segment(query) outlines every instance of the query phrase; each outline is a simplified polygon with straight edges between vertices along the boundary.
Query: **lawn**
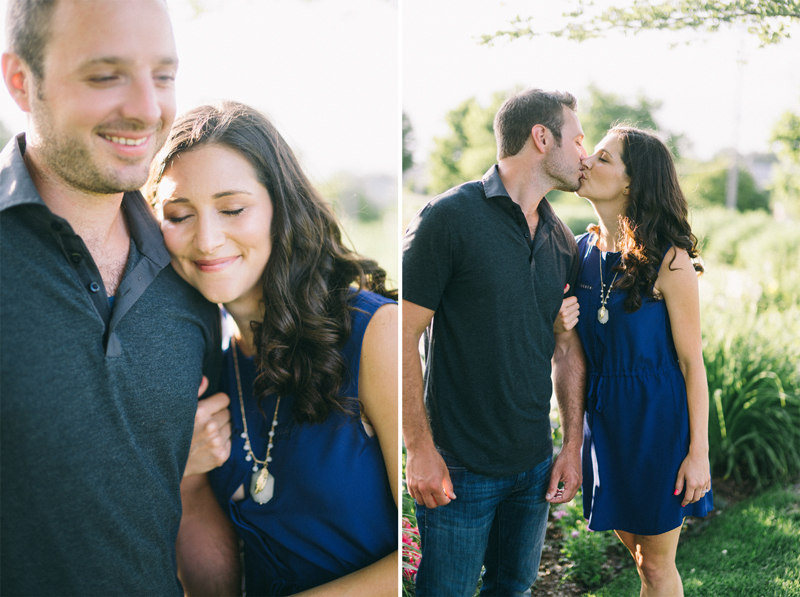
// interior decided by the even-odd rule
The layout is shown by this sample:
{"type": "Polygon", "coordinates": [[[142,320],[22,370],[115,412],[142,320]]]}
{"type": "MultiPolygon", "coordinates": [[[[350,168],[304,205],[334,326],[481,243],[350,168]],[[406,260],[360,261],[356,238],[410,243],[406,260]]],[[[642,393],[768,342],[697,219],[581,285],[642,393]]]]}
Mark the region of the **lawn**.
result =
{"type": "MultiPolygon", "coordinates": [[[[679,546],[676,563],[683,580],[685,597],[800,597],[800,484],[786,489],[772,489],[721,511],[698,536],[689,538],[679,546]]],[[[640,580],[634,568],[627,568],[607,585],[586,595],[590,597],[616,597],[639,594],[640,580]]]]}

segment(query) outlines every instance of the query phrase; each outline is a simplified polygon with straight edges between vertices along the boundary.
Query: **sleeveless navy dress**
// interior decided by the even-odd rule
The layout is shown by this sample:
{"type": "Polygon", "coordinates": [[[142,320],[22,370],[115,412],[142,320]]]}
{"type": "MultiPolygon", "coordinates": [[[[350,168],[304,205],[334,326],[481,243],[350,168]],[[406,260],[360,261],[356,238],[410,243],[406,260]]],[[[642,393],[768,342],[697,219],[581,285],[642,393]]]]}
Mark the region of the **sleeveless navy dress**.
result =
{"type": "MultiPolygon", "coordinates": [[[[318,425],[296,425],[291,418],[293,396],[284,396],[281,400],[269,471],[275,480],[273,497],[265,504],[255,503],[249,492],[253,463],[245,460],[243,429],[231,348],[225,354],[223,389],[230,396],[233,433],[231,455],[226,463],[209,473],[211,485],[223,509],[230,517],[244,545],[244,574],[247,595],[288,595],[323,584],[369,565],[397,549],[397,511],[377,437],[369,437],[359,419],[336,413],[318,425]],[[245,498],[237,503],[229,499],[241,484],[245,487],[245,498]]],[[[373,293],[362,291],[353,295],[352,304],[357,310],[351,311],[352,331],[342,351],[349,369],[341,393],[355,400],[358,395],[358,379],[362,340],[368,323],[379,307],[394,302],[373,293]]],[[[252,391],[256,373],[255,362],[240,351],[238,357],[249,434],[254,454],[263,461],[277,398],[271,394],[261,402],[269,421],[258,409],[252,391]]]]}
{"type": "Polygon", "coordinates": [[[689,421],[686,385],[678,361],[665,302],[642,296],[642,306],[635,313],[626,313],[623,308],[627,292],[612,291],[606,305],[610,317],[605,325],[598,322],[597,312],[600,307],[600,266],[606,289],[614,277],[613,267],[619,263],[620,253],[602,254],[594,245],[594,234],[587,233],[577,238],[580,266],[576,291],[581,313],[577,327],[587,358],[588,394],[584,424],[583,467],[583,499],[584,515],[591,531],[620,530],[635,534],[657,535],[679,527],[685,516],[705,516],[713,507],[713,497],[710,491],[696,503],[681,507],[683,494],[673,495],[678,471],[689,450],[689,421]]]}

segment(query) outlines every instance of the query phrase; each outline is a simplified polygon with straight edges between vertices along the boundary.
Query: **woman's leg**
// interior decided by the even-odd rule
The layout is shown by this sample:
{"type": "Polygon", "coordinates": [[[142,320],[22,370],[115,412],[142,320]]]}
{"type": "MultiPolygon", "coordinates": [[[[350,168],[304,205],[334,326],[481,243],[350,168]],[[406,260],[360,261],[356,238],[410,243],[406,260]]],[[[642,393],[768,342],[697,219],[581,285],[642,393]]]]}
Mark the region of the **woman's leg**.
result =
{"type": "Polygon", "coordinates": [[[617,535],[629,550],[635,562],[642,584],[640,597],[683,597],[684,593],[681,579],[675,564],[675,559],[681,526],[671,531],[657,535],[639,535],[628,533],[624,531],[615,531],[617,535]]]}

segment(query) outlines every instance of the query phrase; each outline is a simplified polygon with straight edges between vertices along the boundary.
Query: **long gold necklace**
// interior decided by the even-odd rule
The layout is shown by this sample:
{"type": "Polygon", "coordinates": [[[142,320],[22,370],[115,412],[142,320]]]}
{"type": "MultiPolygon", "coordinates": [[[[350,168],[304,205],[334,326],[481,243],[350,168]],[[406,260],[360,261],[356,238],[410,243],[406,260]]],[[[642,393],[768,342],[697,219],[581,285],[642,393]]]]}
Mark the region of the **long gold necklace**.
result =
{"type": "Polygon", "coordinates": [[[250,493],[255,503],[265,504],[273,497],[275,477],[268,472],[268,463],[272,461],[270,454],[275,434],[275,429],[278,424],[278,413],[281,397],[278,396],[271,428],[269,435],[267,450],[264,461],[257,459],[251,448],[251,444],[248,431],[238,361],[236,340],[231,337],[231,342],[238,393],[244,431],[240,436],[245,440],[244,449],[247,453],[245,460],[249,462],[254,460],[253,471],[250,486],[250,493]],[[257,476],[259,464],[263,467],[257,476]]]}
{"type": "Polygon", "coordinates": [[[619,272],[615,272],[614,278],[609,286],[607,291],[604,296],[605,287],[603,283],[603,262],[602,253],[601,251],[599,260],[600,266],[600,272],[601,290],[600,295],[601,301],[601,305],[597,312],[597,318],[600,324],[606,324],[609,319],[609,313],[606,308],[606,304],[609,298],[614,283],[619,272]]]}

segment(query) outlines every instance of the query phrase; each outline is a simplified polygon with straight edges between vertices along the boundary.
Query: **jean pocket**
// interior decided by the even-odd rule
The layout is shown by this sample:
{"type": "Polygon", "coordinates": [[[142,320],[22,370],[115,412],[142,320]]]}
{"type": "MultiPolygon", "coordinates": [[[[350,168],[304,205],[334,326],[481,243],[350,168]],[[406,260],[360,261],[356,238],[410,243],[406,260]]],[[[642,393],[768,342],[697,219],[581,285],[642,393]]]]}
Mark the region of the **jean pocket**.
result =
{"type": "Polygon", "coordinates": [[[448,452],[442,449],[437,447],[436,449],[443,459],[447,467],[450,472],[466,472],[467,470],[465,466],[454,456],[448,452]]]}

